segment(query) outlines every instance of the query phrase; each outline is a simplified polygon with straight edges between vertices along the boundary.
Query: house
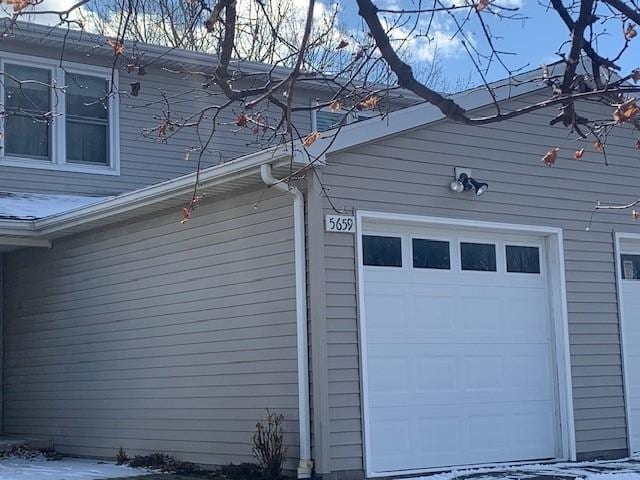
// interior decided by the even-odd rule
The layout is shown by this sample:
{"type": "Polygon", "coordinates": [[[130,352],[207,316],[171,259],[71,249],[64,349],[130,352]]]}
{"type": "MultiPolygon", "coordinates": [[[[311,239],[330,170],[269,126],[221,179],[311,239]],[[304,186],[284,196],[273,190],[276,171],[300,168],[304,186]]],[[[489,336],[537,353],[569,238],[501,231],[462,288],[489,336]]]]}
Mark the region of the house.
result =
{"type": "MultiPolygon", "coordinates": [[[[546,112],[536,112],[494,125],[471,127],[445,120],[435,108],[422,104],[346,126],[329,146],[327,135],[310,148],[318,153],[328,148],[313,174],[291,185],[279,181],[308,160],[299,146],[276,146],[245,153],[246,139],[231,136],[220,147],[224,162],[214,161],[198,175],[204,200],[188,223],[180,224],[180,210],[191,198],[196,175],[181,160],[190,140],[163,145],[140,138],[136,132],[149,117],[121,102],[91,124],[102,125],[108,155],[97,165],[67,163],[61,144],[65,133],[54,132],[51,165],[39,168],[5,157],[0,160],[0,190],[13,193],[0,198],[2,255],[2,433],[51,438],[62,454],[113,458],[120,446],[131,454],[160,451],[206,465],[252,461],[250,435],[267,408],[284,414],[289,465],[302,479],[314,474],[340,479],[419,473],[465,465],[621,457],[640,449],[640,329],[635,325],[640,307],[640,234],[628,211],[591,212],[597,201],[622,205],[638,198],[637,135],[630,129],[614,129],[607,141],[609,165],[588,144],[583,159],[573,160],[573,152],[582,144],[561,128],[549,126],[546,112]],[[482,196],[450,188],[462,171],[490,188],[482,196]],[[547,168],[539,159],[551,147],[561,148],[556,166],[547,168]]],[[[28,30],[0,45],[2,66],[50,64],[34,53],[50,51],[61,39],[52,33],[39,50],[28,30]]],[[[504,110],[545,97],[544,87],[523,81],[517,87],[499,89],[504,110]]],[[[481,89],[456,95],[467,110],[489,111],[492,101],[481,89]]],[[[584,107],[592,115],[607,119],[611,112],[596,102],[584,107]]],[[[77,64],[69,72],[98,75],[99,67],[77,64]]],[[[186,62],[187,52],[174,52],[167,62],[186,62]]],[[[147,77],[170,90],[159,71],[147,77]]]]}

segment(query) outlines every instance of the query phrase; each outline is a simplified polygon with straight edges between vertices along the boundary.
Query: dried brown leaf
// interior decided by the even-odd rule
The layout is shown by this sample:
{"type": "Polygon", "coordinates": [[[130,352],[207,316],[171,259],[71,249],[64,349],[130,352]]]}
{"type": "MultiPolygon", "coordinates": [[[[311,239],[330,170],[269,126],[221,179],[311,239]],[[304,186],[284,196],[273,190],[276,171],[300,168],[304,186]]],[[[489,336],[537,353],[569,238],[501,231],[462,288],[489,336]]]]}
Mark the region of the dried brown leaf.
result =
{"type": "Polygon", "coordinates": [[[114,55],[120,55],[124,54],[125,49],[123,43],[116,39],[108,39],[106,43],[113,49],[114,55]]]}
{"type": "Polygon", "coordinates": [[[542,161],[545,165],[546,166],[550,167],[554,165],[557,159],[558,153],[560,149],[557,147],[550,149],[542,158],[542,161]]]}
{"type": "Polygon", "coordinates": [[[315,143],[320,137],[322,135],[317,131],[313,131],[315,132],[312,132],[304,138],[303,143],[303,147],[308,147],[315,143]]]}
{"type": "Polygon", "coordinates": [[[373,110],[377,105],[380,99],[376,96],[371,96],[359,103],[358,106],[360,110],[373,110]]]}
{"type": "Polygon", "coordinates": [[[19,12],[23,10],[27,7],[31,5],[35,5],[37,3],[33,0],[7,0],[7,4],[12,5],[13,7],[14,12],[19,12]]]}
{"type": "Polygon", "coordinates": [[[631,98],[626,101],[617,107],[613,115],[614,120],[618,123],[626,122],[634,119],[640,112],[640,107],[636,103],[636,98],[631,98]]]}
{"type": "Polygon", "coordinates": [[[335,101],[332,101],[329,107],[331,111],[336,112],[340,110],[341,109],[341,105],[339,101],[337,100],[333,100],[335,101]]]}
{"type": "Polygon", "coordinates": [[[580,149],[575,151],[574,155],[574,159],[578,159],[576,160],[582,159],[585,151],[584,147],[580,149]]]}
{"type": "Polygon", "coordinates": [[[624,34],[624,35],[627,40],[631,40],[637,36],[637,32],[633,23],[629,23],[625,29],[624,34]]]}
{"type": "Polygon", "coordinates": [[[243,128],[247,126],[248,124],[248,119],[247,115],[243,112],[241,112],[241,113],[237,115],[236,120],[235,122],[236,126],[243,128]]]}
{"type": "Polygon", "coordinates": [[[188,207],[183,207],[182,210],[182,217],[180,223],[183,224],[187,223],[191,216],[191,209],[187,208],[188,207]]]}
{"type": "Polygon", "coordinates": [[[337,47],[335,48],[338,50],[342,49],[348,46],[349,44],[348,40],[342,39],[339,43],[337,47]]]}

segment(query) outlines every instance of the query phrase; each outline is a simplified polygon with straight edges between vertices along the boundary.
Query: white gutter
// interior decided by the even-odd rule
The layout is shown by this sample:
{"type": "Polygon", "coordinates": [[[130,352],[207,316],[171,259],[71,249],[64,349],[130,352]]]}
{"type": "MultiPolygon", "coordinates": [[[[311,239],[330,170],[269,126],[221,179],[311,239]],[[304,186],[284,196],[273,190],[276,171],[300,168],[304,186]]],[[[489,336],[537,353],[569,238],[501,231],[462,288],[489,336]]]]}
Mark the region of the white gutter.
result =
{"type": "Polygon", "coordinates": [[[309,378],[307,320],[306,261],[304,196],[298,189],[273,177],[270,164],[262,164],[261,169],[261,177],[264,183],[289,194],[293,197],[294,223],[294,246],[295,268],[297,341],[298,396],[300,451],[299,465],[297,470],[298,478],[310,478],[313,466],[311,454],[310,410],[309,401],[309,378]]]}

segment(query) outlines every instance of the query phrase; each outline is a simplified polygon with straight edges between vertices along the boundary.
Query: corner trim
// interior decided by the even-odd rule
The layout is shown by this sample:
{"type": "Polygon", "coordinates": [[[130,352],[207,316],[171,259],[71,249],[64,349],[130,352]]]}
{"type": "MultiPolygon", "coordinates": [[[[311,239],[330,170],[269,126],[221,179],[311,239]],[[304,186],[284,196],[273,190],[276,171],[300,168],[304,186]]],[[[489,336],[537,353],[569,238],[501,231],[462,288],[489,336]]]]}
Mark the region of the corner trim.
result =
{"type": "Polygon", "coordinates": [[[326,314],[326,278],[325,247],[323,213],[323,199],[320,182],[322,172],[318,170],[314,174],[310,175],[307,184],[307,248],[309,315],[309,319],[311,350],[311,374],[313,391],[312,404],[313,423],[312,424],[313,452],[315,475],[327,475],[331,473],[330,436],[329,408],[328,355],[327,345],[328,329],[326,314]]]}

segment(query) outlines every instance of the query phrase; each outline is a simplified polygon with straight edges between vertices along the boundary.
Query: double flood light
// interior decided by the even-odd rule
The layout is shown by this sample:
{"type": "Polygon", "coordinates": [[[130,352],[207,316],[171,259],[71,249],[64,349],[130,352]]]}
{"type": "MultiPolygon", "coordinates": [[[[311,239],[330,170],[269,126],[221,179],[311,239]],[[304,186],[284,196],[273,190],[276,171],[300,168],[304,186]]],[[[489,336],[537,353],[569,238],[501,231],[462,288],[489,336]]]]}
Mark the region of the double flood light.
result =
{"type": "Polygon", "coordinates": [[[458,177],[451,182],[450,185],[451,190],[457,193],[473,190],[476,196],[479,196],[486,192],[488,188],[488,183],[479,182],[474,179],[465,173],[460,173],[458,177]]]}

